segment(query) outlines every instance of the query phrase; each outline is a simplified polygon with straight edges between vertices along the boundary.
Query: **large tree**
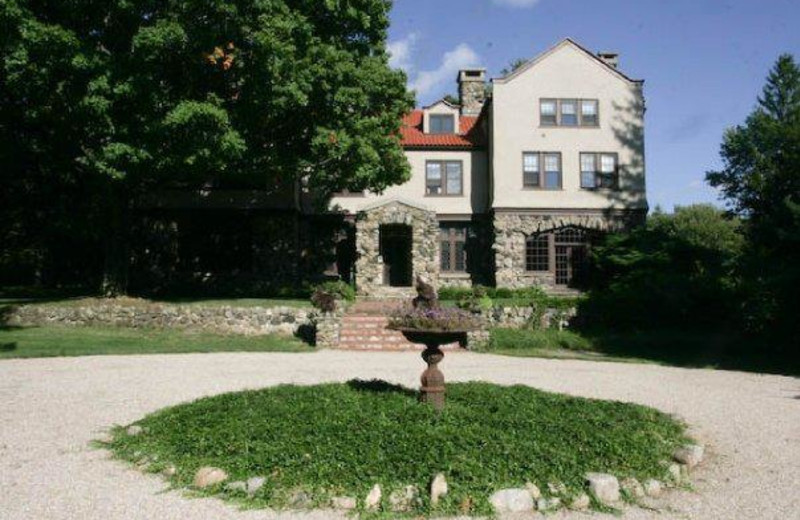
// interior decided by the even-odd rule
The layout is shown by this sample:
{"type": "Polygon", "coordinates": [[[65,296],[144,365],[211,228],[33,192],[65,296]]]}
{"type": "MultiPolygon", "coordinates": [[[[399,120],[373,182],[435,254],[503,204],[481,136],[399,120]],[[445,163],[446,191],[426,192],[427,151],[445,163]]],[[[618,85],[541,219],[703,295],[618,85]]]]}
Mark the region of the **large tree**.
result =
{"type": "Polygon", "coordinates": [[[711,185],[719,188],[733,211],[745,217],[748,246],[742,271],[749,298],[745,306],[745,314],[752,329],[782,333],[786,337],[800,332],[797,318],[796,301],[800,288],[800,70],[792,55],[781,55],[770,72],[756,107],[744,123],[726,131],[720,151],[724,166],[722,170],[708,173],[707,178],[711,185]]]}
{"type": "Polygon", "coordinates": [[[0,150],[8,178],[31,180],[19,189],[41,190],[45,186],[78,186],[97,194],[87,213],[96,210],[108,240],[106,288],[110,293],[125,288],[128,216],[132,202],[139,196],[167,183],[195,187],[223,176],[237,175],[268,188],[302,184],[319,191],[380,189],[407,179],[409,169],[397,137],[402,116],[414,103],[406,90],[404,73],[389,68],[385,45],[391,1],[383,0],[79,0],[0,0],[0,45],[4,58],[0,78],[0,150]]]}

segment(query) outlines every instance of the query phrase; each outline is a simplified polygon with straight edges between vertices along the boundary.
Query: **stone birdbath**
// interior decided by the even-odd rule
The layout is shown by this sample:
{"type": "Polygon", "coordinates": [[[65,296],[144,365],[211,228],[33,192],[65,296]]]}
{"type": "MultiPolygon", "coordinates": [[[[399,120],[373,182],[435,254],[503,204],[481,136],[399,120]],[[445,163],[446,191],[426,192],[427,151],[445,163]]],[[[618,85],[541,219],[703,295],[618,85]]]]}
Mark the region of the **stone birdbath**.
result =
{"type": "Polygon", "coordinates": [[[454,308],[441,308],[434,288],[418,278],[416,286],[418,295],[412,302],[412,307],[399,312],[390,319],[389,328],[400,331],[410,342],[425,345],[422,357],[427,365],[421,376],[420,401],[431,404],[437,411],[442,411],[445,403],[445,378],[438,366],[444,357],[444,353],[441,349],[442,345],[464,341],[467,332],[476,329],[478,325],[476,318],[470,313],[454,308]]]}

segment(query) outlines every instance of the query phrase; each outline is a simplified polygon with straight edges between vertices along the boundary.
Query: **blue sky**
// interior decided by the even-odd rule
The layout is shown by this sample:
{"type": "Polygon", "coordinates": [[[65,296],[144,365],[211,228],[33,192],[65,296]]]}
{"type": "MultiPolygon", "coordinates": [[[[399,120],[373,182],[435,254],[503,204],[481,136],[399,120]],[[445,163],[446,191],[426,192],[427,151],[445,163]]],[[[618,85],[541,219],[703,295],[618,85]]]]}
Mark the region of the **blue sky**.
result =
{"type": "Polygon", "coordinates": [[[456,90],[455,79],[458,68],[481,65],[494,77],[515,58],[530,58],[565,37],[571,37],[592,51],[606,50],[620,52],[620,68],[631,77],[644,79],[647,109],[645,130],[648,196],[651,208],[659,205],[670,211],[674,206],[700,202],[720,203],[714,190],[704,184],[705,171],[720,167],[719,146],[724,129],[742,122],[754,106],[770,67],[781,52],[791,52],[800,61],[800,1],[796,0],[426,0],[395,0],[389,39],[392,63],[408,71],[410,87],[418,89],[417,104],[426,104],[456,90]]]}

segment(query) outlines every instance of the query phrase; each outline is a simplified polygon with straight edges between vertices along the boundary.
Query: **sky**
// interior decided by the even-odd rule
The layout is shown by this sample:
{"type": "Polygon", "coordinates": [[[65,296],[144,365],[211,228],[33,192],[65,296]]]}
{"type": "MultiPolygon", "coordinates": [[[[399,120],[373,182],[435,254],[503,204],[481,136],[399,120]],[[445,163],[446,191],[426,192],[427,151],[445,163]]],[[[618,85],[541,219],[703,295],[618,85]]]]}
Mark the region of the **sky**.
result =
{"type": "Polygon", "coordinates": [[[725,129],[741,123],[754,108],[771,66],[781,53],[791,53],[800,61],[800,0],[395,0],[391,15],[389,46],[392,66],[403,68],[409,76],[409,87],[416,90],[418,106],[427,105],[447,94],[457,92],[455,79],[459,68],[484,66],[494,78],[515,59],[534,57],[567,36],[590,50],[619,52],[621,70],[631,77],[645,80],[646,115],[645,130],[646,178],[649,204],[671,211],[675,205],[708,202],[723,206],[716,191],[704,182],[705,172],[722,167],[718,149],[725,129]]]}

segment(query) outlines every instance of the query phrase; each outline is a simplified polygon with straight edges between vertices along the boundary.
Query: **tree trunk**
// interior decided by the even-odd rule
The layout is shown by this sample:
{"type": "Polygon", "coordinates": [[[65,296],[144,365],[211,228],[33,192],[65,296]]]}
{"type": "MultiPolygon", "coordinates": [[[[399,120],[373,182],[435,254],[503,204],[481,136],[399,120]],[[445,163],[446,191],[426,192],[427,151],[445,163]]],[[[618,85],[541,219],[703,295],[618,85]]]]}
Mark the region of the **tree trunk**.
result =
{"type": "Polygon", "coordinates": [[[130,255],[130,201],[126,194],[124,186],[117,184],[113,184],[108,191],[106,215],[108,219],[105,235],[105,262],[101,290],[102,294],[107,297],[114,297],[126,294],[128,287],[129,269],[131,260],[130,255]]]}

